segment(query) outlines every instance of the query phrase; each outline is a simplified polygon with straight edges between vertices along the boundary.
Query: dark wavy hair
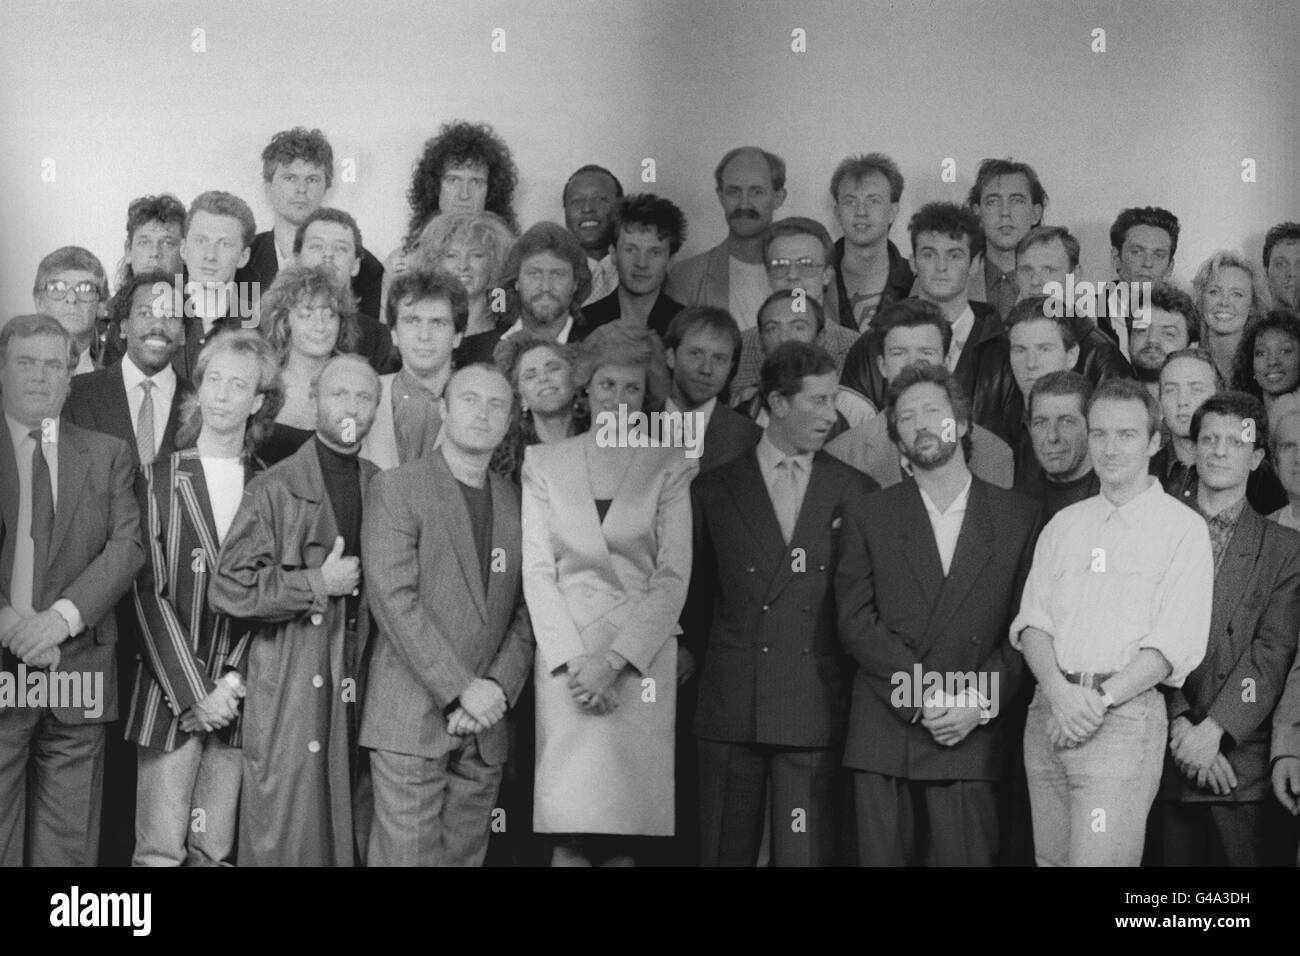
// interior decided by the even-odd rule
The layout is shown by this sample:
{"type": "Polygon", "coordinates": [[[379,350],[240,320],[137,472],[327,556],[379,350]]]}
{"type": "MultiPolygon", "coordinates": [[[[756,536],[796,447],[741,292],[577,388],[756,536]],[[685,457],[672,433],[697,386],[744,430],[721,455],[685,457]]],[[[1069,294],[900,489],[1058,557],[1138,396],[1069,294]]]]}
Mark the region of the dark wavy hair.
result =
{"type": "Polygon", "coordinates": [[[322,167],[325,177],[325,186],[327,190],[333,185],[333,151],[324,133],[318,127],[310,130],[300,126],[276,133],[261,154],[264,182],[271,182],[278,167],[290,165],[297,159],[322,167]]]}
{"type": "Polygon", "coordinates": [[[1254,377],[1254,349],[1259,336],[1266,331],[1277,331],[1289,336],[1295,341],[1298,352],[1300,352],[1300,313],[1287,309],[1274,309],[1267,312],[1263,316],[1248,323],[1243,332],[1234,357],[1231,388],[1262,399],[1264,392],[1254,377]]]}
{"type": "Polygon", "coordinates": [[[965,424],[967,430],[960,443],[965,461],[969,462],[973,451],[973,421],[971,405],[960,384],[944,365],[938,365],[926,362],[918,362],[904,367],[896,377],[889,383],[886,400],[886,421],[888,437],[896,446],[901,440],[897,425],[897,402],[908,389],[920,384],[933,384],[946,392],[955,422],[965,424]]]}
{"type": "Polygon", "coordinates": [[[651,193],[635,193],[625,197],[619,202],[615,216],[614,232],[616,237],[621,228],[654,230],[659,241],[668,240],[670,255],[675,255],[685,241],[687,221],[681,209],[669,200],[651,193]]]}
{"type": "Polygon", "coordinates": [[[221,332],[208,341],[200,353],[196,363],[194,377],[195,392],[186,401],[181,414],[181,423],[177,430],[176,445],[178,449],[192,446],[196,442],[202,426],[202,418],[197,395],[208,366],[216,355],[226,352],[233,352],[254,357],[258,361],[259,375],[256,392],[264,396],[263,406],[249,418],[245,432],[243,457],[245,461],[255,460],[254,451],[270,433],[275,419],[284,404],[284,393],[279,357],[271,344],[254,329],[236,329],[221,332]]]}
{"type": "MultiPolygon", "coordinates": [[[[524,355],[538,348],[546,348],[573,366],[575,361],[575,346],[561,343],[530,332],[525,329],[500,340],[495,348],[493,358],[496,367],[504,374],[511,385],[514,397],[510,420],[505,437],[494,452],[489,466],[492,471],[519,483],[525,448],[540,442],[531,412],[524,413],[519,391],[518,366],[524,355]]],[[[575,389],[570,434],[578,434],[588,429],[587,408],[575,389]]]]}
{"type": "Polygon", "coordinates": [[[967,238],[970,258],[974,259],[983,252],[985,241],[979,218],[968,207],[949,202],[932,202],[921,207],[912,217],[909,223],[909,239],[915,256],[919,235],[923,233],[935,233],[951,239],[967,238]]]}
{"type": "Polygon", "coordinates": [[[512,207],[518,179],[517,169],[510,150],[489,125],[458,120],[444,124],[435,136],[425,142],[422,154],[414,169],[407,197],[411,212],[408,231],[408,241],[413,241],[431,218],[438,213],[442,177],[448,167],[478,164],[486,166],[488,179],[485,209],[503,217],[513,232],[518,232],[518,223],[512,207]]]}
{"type": "Polygon", "coordinates": [[[162,225],[177,224],[183,234],[188,210],[175,195],[165,193],[157,195],[148,195],[135,198],[129,203],[126,225],[125,254],[116,271],[116,285],[122,285],[133,273],[130,261],[130,250],[136,231],[142,226],[150,222],[157,222],[162,225]]]}
{"type": "Polygon", "coordinates": [[[151,286],[157,283],[165,286],[166,294],[174,295],[175,277],[161,270],[152,270],[144,273],[129,275],[111,298],[107,307],[110,333],[115,333],[122,340],[117,352],[119,356],[125,353],[125,328],[130,316],[134,293],[142,286],[151,286]]]}
{"type": "Polygon", "coordinates": [[[258,306],[257,327],[276,351],[282,364],[287,360],[290,347],[289,313],[303,301],[312,302],[322,300],[339,315],[339,329],[334,354],[355,352],[360,336],[355,299],[349,289],[336,289],[331,272],[323,267],[311,268],[300,266],[289,266],[279,271],[269,289],[261,296],[258,306]]]}

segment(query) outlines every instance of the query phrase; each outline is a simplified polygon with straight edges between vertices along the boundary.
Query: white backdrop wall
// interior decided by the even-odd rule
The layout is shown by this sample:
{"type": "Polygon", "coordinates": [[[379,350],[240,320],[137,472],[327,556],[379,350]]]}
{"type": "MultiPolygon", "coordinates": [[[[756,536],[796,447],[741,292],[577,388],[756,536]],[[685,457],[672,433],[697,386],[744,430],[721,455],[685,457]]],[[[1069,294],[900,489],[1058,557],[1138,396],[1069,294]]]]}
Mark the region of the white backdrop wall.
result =
{"type": "Polygon", "coordinates": [[[1052,198],[1045,221],[1069,225],[1084,243],[1084,274],[1109,276],[1107,226],[1121,206],[1153,204],[1170,207],[1184,223],[1175,276],[1187,282],[1203,257],[1218,246],[1240,247],[1257,259],[1268,225],[1300,216],[1300,5],[1288,0],[1097,2],[839,0],[788,2],[757,0],[468,0],[343,2],[339,0],[5,0],[0,9],[0,315],[28,311],[36,263],[44,253],[68,243],[90,247],[112,272],[121,254],[127,202],[136,195],[170,190],[187,202],[204,189],[228,189],[249,200],[263,229],[272,223],[260,182],[260,151],[273,133],[293,125],[320,126],[330,137],[338,161],[355,161],[356,182],[337,182],[327,201],[357,215],[369,248],[382,258],[404,234],[408,178],[423,141],[449,118],[491,122],[512,148],[522,177],[515,201],[522,223],[561,218],[560,189],[569,172],[588,161],[610,166],[629,189],[651,189],[678,202],[691,220],[687,254],[713,244],[725,234],[710,178],[716,161],[730,146],[751,142],[783,155],[790,170],[785,214],[810,214],[833,226],[826,183],[837,161],[849,153],[883,149],[899,162],[908,181],[893,239],[907,251],[906,219],[923,201],[963,198],[982,156],[1011,156],[1034,164],[1052,198]],[[657,182],[640,183],[643,158],[655,159],[657,182]],[[956,160],[957,182],[940,180],[943,159],[956,160]],[[1094,28],[1105,29],[1106,52],[1092,52],[1094,28]],[[1257,182],[1242,182],[1242,160],[1255,162],[1257,182]],[[791,50],[795,29],[806,31],[806,53],[791,50]],[[493,29],[505,30],[505,52],[492,52],[493,29]]]}

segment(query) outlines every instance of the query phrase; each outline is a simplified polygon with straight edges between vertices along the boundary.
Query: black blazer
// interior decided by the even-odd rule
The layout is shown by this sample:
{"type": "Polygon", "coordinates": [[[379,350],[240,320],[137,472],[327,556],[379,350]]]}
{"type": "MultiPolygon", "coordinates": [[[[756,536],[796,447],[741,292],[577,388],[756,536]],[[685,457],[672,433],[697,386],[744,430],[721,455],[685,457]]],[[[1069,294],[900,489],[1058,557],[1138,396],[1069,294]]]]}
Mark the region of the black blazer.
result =
{"type": "Polygon", "coordinates": [[[700,462],[700,473],[706,472],[729,462],[755,446],[762,435],[762,429],[750,419],[727,407],[719,399],[710,418],[705,433],[700,462]]]}
{"type": "Polygon", "coordinates": [[[847,662],[837,642],[836,610],[832,584],[845,515],[878,486],[872,479],[821,451],[816,452],[807,490],[790,545],[786,545],[759,468],[754,449],[697,478],[692,487],[695,533],[692,581],[684,614],[686,645],[696,652],[704,645],[694,733],[704,739],[798,747],[833,747],[842,739],[847,701],[847,662]]]}
{"type": "Polygon", "coordinates": [[[972,477],[965,513],[949,572],[945,578],[933,531],[916,480],[910,478],[856,504],[846,517],[835,584],[839,609],[840,639],[857,664],[844,763],[851,768],[911,779],[999,779],[1009,746],[1023,725],[1004,719],[1025,675],[1023,657],[1009,645],[1009,627],[1016,614],[1036,543],[1041,507],[1029,498],[972,477]],[[919,701],[918,672],[975,675],[976,687],[992,699],[998,711],[987,725],[975,728],[958,746],[939,745],[919,721],[919,701]]]}
{"type": "MultiPolygon", "coordinates": [[[[70,395],[63,408],[62,417],[83,428],[113,436],[127,442],[134,466],[138,471],[140,464],[134,428],[122,372],[122,362],[126,359],[121,359],[112,366],[72,378],[70,395]]],[[[174,444],[184,402],[193,391],[188,381],[178,375],[176,389],[171,406],[166,412],[167,418],[161,445],[156,450],[156,459],[166,459],[175,449],[174,444]]]]}
{"type": "Polygon", "coordinates": [[[1239,785],[1228,797],[1218,796],[1186,780],[1167,755],[1161,798],[1188,801],[1241,802],[1271,800],[1269,759],[1271,718],[1285,686],[1300,632],[1300,534],[1265,519],[1247,506],[1242,513],[1219,569],[1215,572],[1213,610],[1206,656],[1178,689],[1164,688],[1170,721],[1184,715],[1197,724],[1209,716],[1226,731],[1220,750],[1232,764],[1239,785]]]}
{"type": "MultiPolygon", "coordinates": [[[[595,302],[583,307],[582,311],[588,326],[588,334],[597,327],[621,318],[621,307],[617,288],[612,293],[595,302]]],[[[647,318],[647,326],[663,337],[671,320],[685,307],[669,297],[661,288],[647,318]]]]}
{"type": "MultiPolygon", "coordinates": [[[[256,234],[250,246],[250,256],[247,264],[238,270],[235,277],[236,282],[260,282],[265,290],[273,282],[279,267],[275,247],[273,230],[256,234]]],[[[358,301],[358,311],[369,316],[380,315],[381,292],[384,270],[382,264],[368,250],[362,249],[359,273],[352,279],[352,290],[358,301]]]]}

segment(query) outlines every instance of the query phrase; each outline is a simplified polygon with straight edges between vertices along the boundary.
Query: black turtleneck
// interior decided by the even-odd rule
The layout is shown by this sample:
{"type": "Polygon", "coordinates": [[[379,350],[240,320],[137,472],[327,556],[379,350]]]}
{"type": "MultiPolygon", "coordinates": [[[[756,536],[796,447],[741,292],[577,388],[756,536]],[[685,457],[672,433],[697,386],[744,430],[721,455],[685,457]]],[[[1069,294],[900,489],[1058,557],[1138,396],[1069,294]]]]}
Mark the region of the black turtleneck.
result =
{"type": "MultiPolygon", "coordinates": [[[[314,440],[326,490],[340,535],[344,540],[344,555],[359,557],[362,514],[362,501],[360,483],[360,468],[357,454],[343,454],[327,446],[317,436],[314,440]]],[[[348,620],[355,618],[357,598],[348,597],[348,620]]]]}

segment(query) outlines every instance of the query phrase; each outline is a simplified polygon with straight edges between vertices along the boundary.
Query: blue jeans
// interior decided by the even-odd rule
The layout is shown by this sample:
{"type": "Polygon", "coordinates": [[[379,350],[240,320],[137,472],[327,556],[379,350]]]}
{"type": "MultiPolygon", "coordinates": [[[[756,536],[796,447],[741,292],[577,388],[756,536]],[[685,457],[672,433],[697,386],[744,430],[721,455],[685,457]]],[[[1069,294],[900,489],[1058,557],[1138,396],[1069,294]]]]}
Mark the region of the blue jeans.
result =
{"type": "Polygon", "coordinates": [[[242,770],[241,752],[209,734],[195,734],[170,753],[146,747],[138,747],[136,843],[132,866],[220,866],[234,851],[242,770]]]}
{"type": "Polygon", "coordinates": [[[1053,746],[1045,732],[1051,708],[1041,688],[1036,689],[1028,713],[1024,737],[1024,756],[1031,806],[1036,860],[1039,866],[1139,866],[1142,857],[1147,819],[1156,795],[1163,767],[1168,721],[1164,699],[1154,687],[1108,711],[1099,729],[1083,744],[1070,748],[1053,746]]]}

